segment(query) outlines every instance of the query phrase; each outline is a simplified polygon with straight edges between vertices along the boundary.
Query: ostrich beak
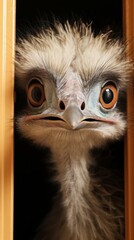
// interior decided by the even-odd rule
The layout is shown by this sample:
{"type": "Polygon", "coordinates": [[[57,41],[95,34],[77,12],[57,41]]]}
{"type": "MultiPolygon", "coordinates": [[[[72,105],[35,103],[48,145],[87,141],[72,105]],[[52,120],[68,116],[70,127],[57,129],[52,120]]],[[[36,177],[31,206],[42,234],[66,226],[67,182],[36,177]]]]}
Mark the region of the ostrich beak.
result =
{"type": "Polygon", "coordinates": [[[76,130],[88,128],[92,128],[97,125],[95,124],[98,122],[108,122],[112,124],[114,122],[106,120],[93,115],[90,111],[88,114],[88,117],[85,115],[83,111],[79,108],[78,104],[71,102],[73,103],[68,104],[68,105],[64,111],[53,114],[45,113],[44,112],[41,114],[36,115],[32,115],[25,117],[25,121],[32,121],[37,120],[38,124],[41,125],[39,124],[49,127],[56,127],[68,129],[72,130],[76,130]]]}

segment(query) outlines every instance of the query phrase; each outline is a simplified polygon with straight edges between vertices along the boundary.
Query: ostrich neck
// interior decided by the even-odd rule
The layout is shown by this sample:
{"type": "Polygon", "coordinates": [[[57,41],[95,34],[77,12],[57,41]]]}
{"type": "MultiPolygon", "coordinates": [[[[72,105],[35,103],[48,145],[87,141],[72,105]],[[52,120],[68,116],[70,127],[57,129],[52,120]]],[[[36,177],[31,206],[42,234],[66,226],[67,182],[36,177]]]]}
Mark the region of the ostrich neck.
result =
{"type": "MultiPolygon", "coordinates": [[[[60,183],[62,196],[62,201],[66,215],[68,225],[69,229],[73,228],[73,232],[76,226],[76,232],[78,232],[79,224],[76,224],[84,220],[84,216],[88,215],[87,214],[87,213],[86,204],[87,206],[86,198],[87,194],[89,191],[89,187],[90,179],[88,169],[89,156],[88,149],[83,149],[79,146],[74,146],[76,147],[69,145],[66,147],[61,147],[60,150],[56,150],[54,156],[56,156],[54,160],[56,164],[57,172],[58,172],[57,179],[60,183]]],[[[85,224],[84,221],[83,224],[85,224]]]]}

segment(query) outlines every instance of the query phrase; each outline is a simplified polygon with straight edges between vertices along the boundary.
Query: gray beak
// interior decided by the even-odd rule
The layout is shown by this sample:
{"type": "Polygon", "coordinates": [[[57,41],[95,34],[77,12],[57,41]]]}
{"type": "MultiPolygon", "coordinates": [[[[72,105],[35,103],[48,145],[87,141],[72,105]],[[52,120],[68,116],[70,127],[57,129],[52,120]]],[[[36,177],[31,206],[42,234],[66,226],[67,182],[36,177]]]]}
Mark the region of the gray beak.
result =
{"type": "Polygon", "coordinates": [[[79,125],[80,123],[83,119],[83,115],[79,108],[75,103],[71,103],[66,109],[63,114],[62,117],[67,124],[73,129],[76,129],[79,125]]]}

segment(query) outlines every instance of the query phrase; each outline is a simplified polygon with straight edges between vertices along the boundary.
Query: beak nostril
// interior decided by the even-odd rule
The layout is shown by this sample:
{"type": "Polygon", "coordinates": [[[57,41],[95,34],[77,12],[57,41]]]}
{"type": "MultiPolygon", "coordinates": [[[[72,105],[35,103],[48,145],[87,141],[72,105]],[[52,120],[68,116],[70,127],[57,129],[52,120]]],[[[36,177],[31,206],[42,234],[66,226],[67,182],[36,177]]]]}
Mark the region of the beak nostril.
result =
{"type": "Polygon", "coordinates": [[[81,106],[81,110],[84,110],[85,108],[85,102],[82,102],[81,106]]]}
{"type": "Polygon", "coordinates": [[[63,101],[60,101],[59,105],[61,110],[65,110],[65,105],[63,101]]]}

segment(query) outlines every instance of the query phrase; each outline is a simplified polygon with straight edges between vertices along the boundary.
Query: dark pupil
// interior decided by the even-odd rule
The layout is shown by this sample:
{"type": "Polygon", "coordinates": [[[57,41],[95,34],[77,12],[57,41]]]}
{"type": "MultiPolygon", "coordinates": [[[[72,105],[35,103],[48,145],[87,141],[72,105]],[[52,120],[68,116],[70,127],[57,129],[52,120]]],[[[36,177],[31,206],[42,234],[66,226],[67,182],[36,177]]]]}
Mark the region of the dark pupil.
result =
{"type": "Polygon", "coordinates": [[[32,96],[33,100],[37,102],[41,100],[42,94],[42,90],[41,92],[40,88],[36,87],[32,90],[32,96]]]}
{"type": "Polygon", "coordinates": [[[103,93],[103,101],[107,104],[109,104],[113,99],[113,93],[110,89],[106,89],[103,93]]]}

